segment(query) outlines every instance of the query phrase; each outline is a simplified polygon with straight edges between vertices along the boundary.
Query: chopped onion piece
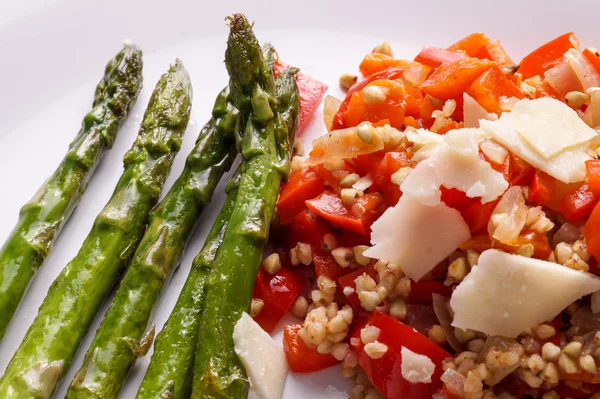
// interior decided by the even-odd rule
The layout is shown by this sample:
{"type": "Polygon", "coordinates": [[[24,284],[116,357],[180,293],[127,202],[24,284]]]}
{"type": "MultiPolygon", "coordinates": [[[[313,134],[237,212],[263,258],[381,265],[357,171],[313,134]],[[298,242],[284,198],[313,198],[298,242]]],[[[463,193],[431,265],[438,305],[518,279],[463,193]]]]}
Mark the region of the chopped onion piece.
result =
{"type": "Polygon", "coordinates": [[[593,312],[591,306],[586,305],[580,307],[575,313],[571,319],[571,324],[578,327],[583,330],[586,331],[600,330],[600,314],[593,312]]]}
{"type": "Polygon", "coordinates": [[[440,378],[445,385],[446,389],[455,397],[460,398],[464,398],[464,383],[466,378],[461,374],[455,370],[451,369],[447,369],[440,378]]]}
{"type": "Polygon", "coordinates": [[[583,86],[573,68],[567,60],[564,59],[553,67],[547,70],[544,75],[550,86],[563,98],[571,91],[583,91],[583,86]]]}
{"type": "MultiPolygon", "coordinates": [[[[522,346],[519,345],[515,339],[498,336],[489,336],[486,341],[478,357],[478,362],[484,363],[488,353],[492,348],[497,349],[503,352],[515,351],[515,354],[522,353],[522,346]]],[[[502,364],[498,367],[490,370],[489,376],[485,379],[485,383],[490,386],[493,386],[499,383],[503,379],[519,367],[520,363],[521,362],[517,361],[512,364],[502,364]]]]}
{"type": "Polygon", "coordinates": [[[582,53],[575,49],[569,49],[564,56],[567,61],[574,71],[583,87],[584,91],[591,87],[596,87],[600,85],[600,76],[593,66],[585,58],[582,53]]]}
{"type": "Polygon", "coordinates": [[[429,74],[430,69],[421,65],[416,65],[407,68],[403,73],[403,77],[409,82],[415,85],[420,86],[427,78],[429,74]]]}
{"type": "Polygon", "coordinates": [[[488,232],[490,237],[503,243],[509,245],[515,242],[525,225],[528,211],[522,191],[521,186],[513,186],[504,193],[494,210],[488,223],[488,232]]]}
{"type": "Polygon", "coordinates": [[[432,302],[434,311],[442,328],[444,331],[447,341],[451,348],[458,352],[464,351],[463,345],[459,342],[454,333],[454,329],[451,325],[452,321],[452,318],[448,310],[448,305],[449,299],[442,296],[434,293],[432,296],[432,302]]]}
{"type": "Polygon", "coordinates": [[[560,228],[556,232],[552,239],[553,248],[557,245],[562,242],[568,243],[572,243],[579,239],[581,235],[580,231],[577,227],[570,223],[566,222],[567,223],[562,224],[560,228]]]}
{"type": "Polygon", "coordinates": [[[359,138],[358,133],[358,127],[352,127],[350,128],[332,131],[313,141],[313,148],[310,154],[304,165],[307,166],[312,166],[332,161],[337,162],[342,159],[353,158],[360,155],[372,153],[384,149],[384,137],[373,127],[373,139],[371,143],[367,143],[359,138]]]}
{"type": "Polygon", "coordinates": [[[324,109],[323,111],[324,115],[324,119],[327,131],[331,131],[332,123],[333,125],[333,120],[339,109],[342,103],[342,100],[336,98],[330,95],[326,95],[324,101],[324,109]]]}
{"type": "Polygon", "coordinates": [[[464,128],[477,128],[481,125],[479,121],[482,119],[487,120],[497,120],[498,116],[493,113],[488,113],[486,109],[481,106],[476,100],[465,92],[463,95],[463,112],[464,128]]]}

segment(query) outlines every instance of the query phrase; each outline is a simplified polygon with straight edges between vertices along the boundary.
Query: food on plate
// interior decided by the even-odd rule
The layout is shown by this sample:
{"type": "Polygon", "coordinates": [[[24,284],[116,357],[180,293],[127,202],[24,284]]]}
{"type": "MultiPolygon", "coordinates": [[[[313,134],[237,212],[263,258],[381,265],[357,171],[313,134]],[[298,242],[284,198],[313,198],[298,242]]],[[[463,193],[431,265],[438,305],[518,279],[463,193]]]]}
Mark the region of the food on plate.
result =
{"type": "Polygon", "coordinates": [[[291,372],[308,374],[341,363],[341,374],[355,382],[351,398],[434,399],[509,398],[596,398],[600,391],[597,364],[600,360],[600,271],[596,257],[600,255],[599,148],[596,93],[600,93],[600,54],[594,49],[580,50],[577,38],[570,32],[535,50],[516,66],[498,41],[476,32],[445,49],[425,47],[413,61],[394,58],[389,51],[368,53],[359,65],[363,80],[345,73],[339,85],[348,92],[343,100],[328,95],[324,103],[325,135],[315,140],[307,158],[295,157],[289,179],[282,186],[277,205],[278,219],[271,237],[275,253],[265,258],[257,278],[251,315],[267,331],[272,331],[287,309],[301,321],[284,329],[284,349],[291,372]],[[295,284],[292,272],[312,277],[312,287],[307,291],[295,284]]]}
{"type": "Polygon", "coordinates": [[[161,204],[151,212],[178,148],[189,117],[191,86],[180,62],[161,79],[148,108],[138,140],[126,157],[126,172],[81,250],[54,283],[24,341],[0,381],[0,396],[50,398],[70,363],[101,302],[132,254],[133,261],[68,393],[67,398],[116,397],[137,357],[144,355],[152,344],[154,328],[144,337],[153,308],[171,271],[176,267],[202,208],[208,203],[217,183],[239,151],[242,161],[226,188],[227,198],[189,274],[172,313],[156,340],[154,352],[136,398],[246,398],[250,390],[261,399],[281,399],[287,371],[301,375],[336,366],[353,384],[351,399],[390,399],[597,398],[600,393],[600,159],[600,53],[592,48],[582,49],[574,33],[566,33],[531,52],[517,65],[497,40],[476,32],[445,48],[425,47],[412,61],[394,57],[389,41],[377,46],[358,64],[362,79],[350,72],[338,79],[346,98],[325,97],[323,135],[313,142],[308,154],[300,135],[328,87],[280,60],[272,45],[260,46],[246,17],[237,13],[228,19],[230,30],[225,58],[230,83],[220,94],[180,177],[161,204]],[[147,219],[150,224],[136,252],[137,241],[147,219]],[[282,344],[269,335],[283,328],[282,344]],[[297,322],[281,326],[288,312],[297,322]]]}
{"type": "Polygon", "coordinates": [[[239,109],[243,130],[240,150],[242,161],[237,199],[207,282],[205,302],[199,325],[191,398],[225,397],[242,398],[247,396],[249,387],[245,370],[235,352],[233,337],[234,327],[243,312],[248,310],[251,302],[253,285],[268,237],[270,224],[278,194],[280,183],[289,168],[289,157],[298,124],[299,98],[294,69],[285,70],[278,76],[276,85],[271,68],[265,60],[251,26],[243,14],[235,14],[229,19],[230,31],[225,58],[234,105],[239,109]]]}
{"type": "MultiPolygon", "coordinates": [[[[22,343],[15,353],[0,381],[0,398],[50,398],[67,370],[82,340],[100,307],[121,274],[125,269],[136,247],[148,220],[148,214],[157,202],[163,185],[179,148],[190,117],[191,105],[191,85],[188,74],[179,59],[160,79],[149,102],[136,140],[124,158],[125,169],[110,200],[97,217],[90,232],[77,255],[63,270],[51,286],[48,293],[22,343]]],[[[127,342],[130,346],[128,350],[145,351],[144,342],[127,342]]]]}
{"type": "Polygon", "coordinates": [[[135,102],[142,85],[142,52],[134,45],[126,45],[107,65],[104,76],[97,86],[93,103],[93,108],[84,118],[81,129],[70,146],[67,154],[55,172],[44,184],[30,201],[21,209],[18,223],[0,251],[0,341],[3,336],[34,275],[47,257],[62,227],[77,206],[97,165],[106,151],[111,148],[121,125],[135,102]]]}
{"type": "Polygon", "coordinates": [[[182,173],[165,197],[150,213],[148,227],[121,282],[110,307],[87,352],[83,365],[72,382],[66,397],[75,398],[94,394],[106,398],[116,398],[136,358],[145,354],[152,343],[154,328],[144,338],[144,333],[162,288],[181,259],[188,240],[205,206],[210,202],[213,193],[224,172],[229,169],[236,155],[235,140],[238,111],[230,102],[229,89],[225,88],[217,97],[212,112],[212,117],[202,129],[194,147],[188,156],[182,173]]]}

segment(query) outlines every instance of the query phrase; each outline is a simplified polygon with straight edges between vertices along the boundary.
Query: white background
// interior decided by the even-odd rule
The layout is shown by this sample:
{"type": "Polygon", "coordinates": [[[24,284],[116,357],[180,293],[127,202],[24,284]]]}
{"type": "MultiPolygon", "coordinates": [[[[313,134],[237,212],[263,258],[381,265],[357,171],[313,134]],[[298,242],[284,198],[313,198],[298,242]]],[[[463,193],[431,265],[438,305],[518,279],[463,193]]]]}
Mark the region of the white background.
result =
{"type": "MultiPolygon", "coordinates": [[[[181,150],[165,188],[165,192],[176,178],[202,124],[208,119],[214,98],[227,81],[223,60],[227,30],[224,17],[234,12],[243,12],[255,22],[258,40],[273,42],[284,60],[330,85],[330,93],[341,97],[336,80],[342,72],[356,70],[363,55],[384,39],[391,40],[397,57],[413,58],[423,45],[446,46],[474,31],[483,31],[500,40],[516,61],[533,48],[567,31],[574,30],[586,46],[600,46],[598,23],[600,3],[596,1],[426,1],[293,1],[119,0],[44,0],[14,1],[0,0],[0,242],[6,237],[16,221],[19,209],[55,169],[78,130],[81,119],[90,108],[95,85],[100,78],[105,64],[120,48],[124,39],[130,39],[144,50],[144,88],[113,148],[104,158],[78,208],[57,241],[53,252],[34,280],[0,347],[0,372],[4,369],[29,326],[51,282],[77,252],[95,217],[109,198],[122,169],[122,157],[133,140],[153,86],[175,57],[181,57],[190,74],[194,85],[192,119],[181,150]]],[[[192,239],[182,265],[176,272],[153,318],[160,328],[173,307],[190,266],[190,261],[200,248],[223,198],[221,184],[212,203],[203,216],[203,222],[192,239]]],[[[284,398],[344,398],[349,386],[335,369],[314,375],[289,377],[284,398]]],[[[106,308],[103,308],[55,397],[61,397],[77,369],[106,308]]],[[[133,399],[150,355],[138,362],[120,397],[133,399]]],[[[304,136],[313,138],[323,133],[322,115],[318,112],[304,136]]]]}

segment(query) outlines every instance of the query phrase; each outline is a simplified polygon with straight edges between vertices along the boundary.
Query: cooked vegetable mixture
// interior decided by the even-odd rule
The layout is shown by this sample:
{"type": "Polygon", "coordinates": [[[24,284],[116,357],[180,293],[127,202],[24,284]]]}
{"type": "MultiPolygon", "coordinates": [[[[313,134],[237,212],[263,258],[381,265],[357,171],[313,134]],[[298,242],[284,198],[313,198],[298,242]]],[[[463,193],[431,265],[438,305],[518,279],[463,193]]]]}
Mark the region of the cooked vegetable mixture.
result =
{"type": "Polygon", "coordinates": [[[338,83],[348,93],[343,101],[327,95],[324,113],[327,133],[315,141],[307,158],[303,158],[304,144],[297,140],[290,178],[281,188],[272,240],[277,250],[265,259],[257,278],[250,315],[269,332],[289,309],[301,322],[285,327],[284,346],[290,370],[301,373],[312,372],[340,363],[342,375],[354,381],[353,398],[600,398],[600,288],[598,259],[600,252],[600,142],[596,128],[600,128],[600,54],[592,48],[581,50],[577,38],[571,33],[560,36],[527,55],[519,64],[514,63],[497,40],[477,32],[444,49],[425,47],[412,61],[394,58],[389,42],[377,47],[358,65],[363,78],[345,73],[338,83]]]}

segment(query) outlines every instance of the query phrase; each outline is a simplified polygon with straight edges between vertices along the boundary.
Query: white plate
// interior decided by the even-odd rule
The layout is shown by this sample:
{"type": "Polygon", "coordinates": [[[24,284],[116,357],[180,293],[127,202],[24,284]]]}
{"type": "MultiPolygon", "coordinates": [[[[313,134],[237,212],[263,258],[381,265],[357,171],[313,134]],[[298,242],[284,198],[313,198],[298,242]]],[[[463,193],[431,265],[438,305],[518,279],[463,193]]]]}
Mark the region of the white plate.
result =
{"type": "MultiPolygon", "coordinates": [[[[0,199],[0,241],[14,226],[19,209],[53,171],[78,129],[82,116],[89,110],[94,88],[108,59],[119,50],[124,39],[130,39],[144,50],[144,88],[113,149],[105,156],[77,210],[59,238],[51,255],[34,280],[0,347],[0,371],[4,369],[29,326],[51,283],[66,263],[76,254],[96,215],[108,199],[122,170],[122,156],[133,140],[153,86],[175,57],[181,58],[189,71],[194,85],[193,115],[182,149],[174,164],[165,192],[177,176],[201,126],[207,120],[215,96],[227,81],[223,60],[227,30],[223,18],[233,12],[244,12],[255,22],[258,39],[274,43],[283,59],[330,85],[330,93],[342,97],[336,81],[342,72],[356,70],[364,54],[384,39],[391,39],[396,56],[413,58],[423,45],[446,46],[474,31],[482,31],[500,39],[515,61],[538,45],[569,30],[575,30],[585,46],[600,46],[597,28],[600,3],[584,0],[565,2],[557,1],[533,2],[510,0],[492,2],[465,0],[351,2],[347,0],[270,1],[256,2],[245,0],[214,1],[198,0],[149,1],[133,0],[31,0],[25,3],[2,0],[0,4],[0,75],[3,79],[0,91],[0,164],[2,191],[0,199]]],[[[346,398],[350,392],[350,386],[334,368],[314,375],[289,375],[283,398],[346,398]]],[[[156,311],[153,322],[161,327],[172,309],[189,269],[191,260],[200,248],[223,198],[221,185],[210,208],[205,211],[203,222],[191,241],[181,267],[177,271],[156,311]]],[[[106,309],[103,307],[55,397],[63,396],[106,309]]],[[[149,360],[149,355],[137,363],[120,397],[133,398],[149,360]]],[[[313,138],[323,133],[322,115],[318,112],[304,136],[313,138]]]]}

